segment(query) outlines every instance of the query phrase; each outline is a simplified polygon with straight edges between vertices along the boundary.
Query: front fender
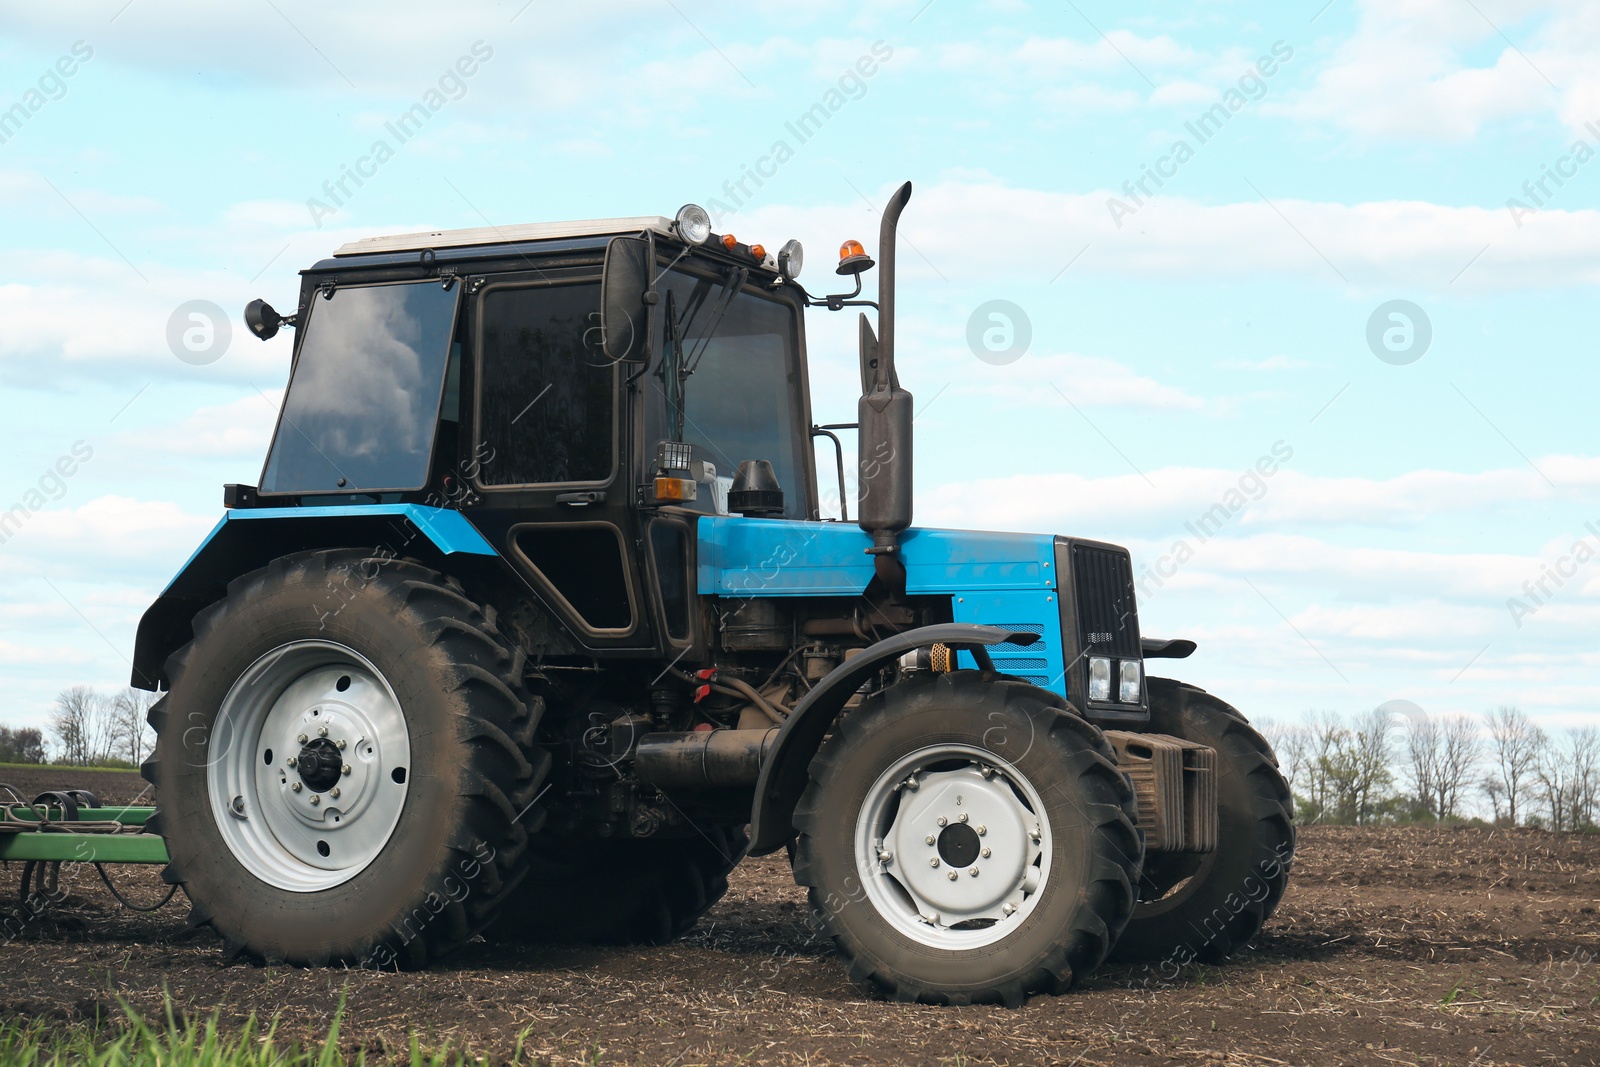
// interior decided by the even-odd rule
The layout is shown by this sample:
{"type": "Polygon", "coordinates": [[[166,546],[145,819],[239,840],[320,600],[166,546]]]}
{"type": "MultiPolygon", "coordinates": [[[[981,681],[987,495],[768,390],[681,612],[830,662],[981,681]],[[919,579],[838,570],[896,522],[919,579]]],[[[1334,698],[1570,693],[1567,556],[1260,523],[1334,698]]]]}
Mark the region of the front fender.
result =
{"type": "Polygon", "coordinates": [[[165,659],[192,638],[191,619],[202,609],[225,595],[229,581],[262,567],[275,558],[300,551],[353,546],[370,547],[395,557],[408,556],[439,565],[446,556],[495,557],[495,550],[459,511],[416,504],[377,504],[340,506],[236,509],[228,511],[143,616],[138,628],[132,666],[131,685],[153,691],[163,684],[165,659]]]}
{"type": "Polygon", "coordinates": [[[970,651],[982,669],[993,671],[993,664],[984,646],[1006,643],[1026,645],[1038,640],[1037,635],[972,624],[946,623],[916,628],[875,643],[833,670],[804,697],[785,721],[761,770],[751,814],[750,855],[763,855],[781,848],[793,835],[793,814],[807,781],[809,764],[849,698],[883,666],[907,652],[936,643],[970,651]]]}

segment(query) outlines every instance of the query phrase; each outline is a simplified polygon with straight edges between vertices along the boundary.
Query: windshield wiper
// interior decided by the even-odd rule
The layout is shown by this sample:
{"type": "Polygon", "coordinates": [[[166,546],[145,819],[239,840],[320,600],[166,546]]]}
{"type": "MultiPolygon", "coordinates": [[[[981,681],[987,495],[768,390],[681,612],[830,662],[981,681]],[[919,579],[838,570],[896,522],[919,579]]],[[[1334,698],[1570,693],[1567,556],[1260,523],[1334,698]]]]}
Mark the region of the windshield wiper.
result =
{"type": "Polygon", "coordinates": [[[668,288],[666,299],[667,352],[663,356],[661,374],[674,427],[674,440],[682,440],[685,417],[685,382],[695,371],[722,319],[749,277],[749,268],[737,267],[729,273],[717,295],[704,331],[696,340],[693,352],[685,359],[683,349],[683,336],[704,304],[707,293],[704,282],[697,286],[681,319],[676,313],[676,304],[672,290],[668,288]]]}

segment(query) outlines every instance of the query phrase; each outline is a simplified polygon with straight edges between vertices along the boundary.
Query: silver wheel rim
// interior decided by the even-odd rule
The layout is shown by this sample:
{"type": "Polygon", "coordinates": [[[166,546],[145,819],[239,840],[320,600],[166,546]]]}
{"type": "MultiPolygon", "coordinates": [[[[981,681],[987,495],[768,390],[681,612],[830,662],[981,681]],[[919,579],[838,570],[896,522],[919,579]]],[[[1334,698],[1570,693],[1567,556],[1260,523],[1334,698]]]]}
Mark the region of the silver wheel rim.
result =
{"type": "Polygon", "coordinates": [[[855,855],[867,899],[895,931],[921,944],[949,950],[973,949],[993,944],[1014,934],[1036,907],[1051,873],[1051,834],[1049,820],[1038,792],[1014,766],[981,749],[957,743],[920,749],[895,762],[870,787],[856,824],[855,855]]]}
{"type": "Polygon", "coordinates": [[[288,643],[255,661],[233,685],[219,708],[212,733],[207,775],[212,811],[227,847],[252,875],[279,889],[314,893],[342,884],[370,866],[391,839],[409,792],[410,752],[407,722],[391,686],[370,661],[350,648],[332,641],[311,640],[288,643]]]}

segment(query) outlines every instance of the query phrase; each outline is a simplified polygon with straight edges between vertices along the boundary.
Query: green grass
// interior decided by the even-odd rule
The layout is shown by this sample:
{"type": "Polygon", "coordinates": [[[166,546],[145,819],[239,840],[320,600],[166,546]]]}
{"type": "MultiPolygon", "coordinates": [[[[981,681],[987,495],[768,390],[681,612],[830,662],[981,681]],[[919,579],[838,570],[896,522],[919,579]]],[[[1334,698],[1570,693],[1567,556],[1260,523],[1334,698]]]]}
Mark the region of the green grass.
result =
{"type": "Polygon", "coordinates": [[[380,1055],[370,1058],[364,1049],[348,1055],[339,1046],[339,1031],[344,1009],[342,1003],[325,1039],[307,1044],[278,1037],[276,1020],[263,1028],[253,1016],[236,1032],[224,1033],[215,1014],[202,1021],[176,1021],[169,1001],[164,1022],[152,1024],[123,1003],[124,1018],[110,1028],[53,1026],[41,1020],[10,1020],[0,1023],[0,1065],[7,1067],[215,1067],[350,1067],[367,1064],[398,1063],[421,1067],[460,1067],[488,1063],[533,1064],[524,1054],[525,1030],[510,1057],[476,1058],[448,1048],[423,1049],[414,1033],[407,1051],[394,1056],[380,1055]]]}
{"type": "Polygon", "coordinates": [[[139,768],[130,762],[119,765],[86,765],[43,763],[45,764],[0,762],[0,771],[7,769],[14,769],[30,771],[59,771],[68,773],[85,771],[100,772],[131,773],[137,774],[139,768]]]}

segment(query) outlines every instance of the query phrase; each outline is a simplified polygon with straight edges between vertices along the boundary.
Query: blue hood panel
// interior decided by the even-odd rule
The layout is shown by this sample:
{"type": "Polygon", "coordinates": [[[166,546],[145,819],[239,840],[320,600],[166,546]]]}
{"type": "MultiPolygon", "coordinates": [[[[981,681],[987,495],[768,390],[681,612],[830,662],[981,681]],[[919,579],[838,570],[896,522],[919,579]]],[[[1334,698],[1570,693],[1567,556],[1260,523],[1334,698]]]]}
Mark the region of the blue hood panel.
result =
{"type": "MultiPolygon", "coordinates": [[[[983,624],[1037,634],[1041,639],[1028,646],[998,645],[989,650],[999,670],[1065,695],[1064,666],[1054,564],[1053,536],[912,528],[901,537],[901,550],[907,573],[907,591],[915,595],[949,595],[953,621],[983,624]]],[[[852,596],[862,594],[873,575],[873,560],[865,551],[872,539],[854,524],[702,516],[698,528],[698,589],[701,594],[738,598],[852,596]]],[[[964,664],[972,667],[969,655],[961,653],[964,664]]]]}
{"type": "MultiPolygon", "coordinates": [[[[860,595],[873,575],[873,558],[866,553],[872,538],[854,524],[731,517],[701,517],[698,530],[698,592],[732,597],[860,595]]],[[[914,594],[958,593],[973,590],[1054,590],[1054,540],[1051,536],[911,528],[901,536],[901,551],[907,574],[907,592],[914,594]]]]}

